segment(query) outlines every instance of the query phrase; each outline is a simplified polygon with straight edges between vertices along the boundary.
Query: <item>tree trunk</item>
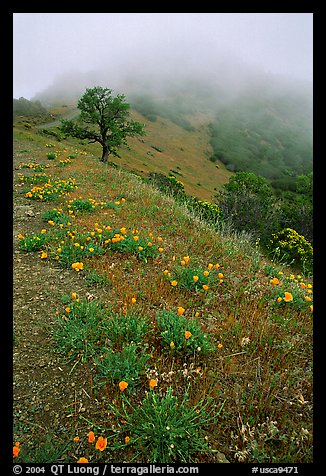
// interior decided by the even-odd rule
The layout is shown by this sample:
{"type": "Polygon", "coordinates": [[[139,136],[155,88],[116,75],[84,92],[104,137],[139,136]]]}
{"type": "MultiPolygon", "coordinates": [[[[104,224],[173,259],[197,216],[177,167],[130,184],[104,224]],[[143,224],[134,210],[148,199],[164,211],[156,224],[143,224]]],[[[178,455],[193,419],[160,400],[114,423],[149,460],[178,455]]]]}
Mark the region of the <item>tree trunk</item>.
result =
{"type": "Polygon", "coordinates": [[[106,144],[102,144],[102,154],[101,161],[106,163],[108,161],[109,149],[107,145],[106,144]]]}

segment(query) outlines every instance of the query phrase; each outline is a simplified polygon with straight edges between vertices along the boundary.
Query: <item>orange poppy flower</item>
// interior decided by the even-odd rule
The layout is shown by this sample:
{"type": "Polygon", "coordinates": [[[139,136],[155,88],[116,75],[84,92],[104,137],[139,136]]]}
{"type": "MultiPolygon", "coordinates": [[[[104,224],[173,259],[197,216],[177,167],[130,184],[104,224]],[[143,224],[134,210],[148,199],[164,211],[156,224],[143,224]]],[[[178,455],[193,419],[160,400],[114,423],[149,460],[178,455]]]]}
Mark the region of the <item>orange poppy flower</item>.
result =
{"type": "Polygon", "coordinates": [[[88,463],[89,462],[88,459],[87,459],[83,457],[82,457],[76,462],[79,463],[88,463]]]}
{"type": "Polygon", "coordinates": [[[185,310],[184,308],[180,306],[180,307],[177,308],[177,312],[179,316],[184,315],[182,314],[186,311],[185,310]]]}
{"type": "Polygon", "coordinates": [[[100,436],[97,441],[95,447],[97,449],[100,451],[102,451],[106,448],[107,444],[107,439],[100,436]]]}
{"type": "Polygon", "coordinates": [[[88,441],[89,443],[93,443],[95,440],[95,436],[93,431],[90,431],[88,434],[88,441]]]}
{"type": "Polygon", "coordinates": [[[189,339],[192,335],[190,331],[185,331],[184,335],[185,337],[185,339],[189,339]]]}
{"type": "Polygon", "coordinates": [[[122,381],[119,383],[119,387],[121,391],[123,391],[128,387],[128,383],[124,381],[122,381]]]}
{"type": "Polygon", "coordinates": [[[289,302],[293,301],[293,295],[289,292],[285,292],[284,294],[284,298],[283,298],[285,302],[289,302]]]}
{"type": "Polygon", "coordinates": [[[149,383],[149,387],[151,388],[155,388],[153,387],[157,386],[157,381],[154,379],[150,379],[149,383]]]}
{"type": "Polygon", "coordinates": [[[19,447],[15,445],[13,448],[13,457],[16,458],[18,456],[20,449],[19,447]]]}

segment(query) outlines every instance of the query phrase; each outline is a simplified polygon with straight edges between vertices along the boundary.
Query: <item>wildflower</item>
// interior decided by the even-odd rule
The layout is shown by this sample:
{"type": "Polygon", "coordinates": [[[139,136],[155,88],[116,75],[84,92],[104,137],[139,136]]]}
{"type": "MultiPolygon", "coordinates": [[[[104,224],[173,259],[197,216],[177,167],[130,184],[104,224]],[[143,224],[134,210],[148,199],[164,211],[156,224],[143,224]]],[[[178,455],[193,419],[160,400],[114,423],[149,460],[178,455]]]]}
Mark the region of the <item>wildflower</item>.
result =
{"type": "Polygon", "coordinates": [[[209,288],[209,286],[204,284],[203,286],[202,286],[205,291],[207,291],[209,288]]]}
{"type": "Polygon", "coordinates": [[[184,336],[186,337],[184,338],[188,340],[192,335],[190,331],[185,331],[184,336]]]}
{"type": "Polygon", "coordinates": [[[88,249],[90,250],[88,251],[93,252],[94,250],[94,248],[92,247],[88,249]]]}
{"type": "Polygon", "coordinates": [[[198,281],[199,277],[195,275],[194,277],[193,275],[193,281],[196,283],[198,281]]]}
{"type": "Polygon", "coordinates": [[[124,381],[122,381],[119,383],[119,387],[121,391],[123,391],[128,387],[128,383],[124,381]]]}
{"type": "Polygon", "coordinates": [[[153,379],[150,379],[149,383],[149,387],[151,388],[155,388],[153,387],[157,386],[157,380],[153,379]]]}
{"type": "Polygon", "coordinates": [[[84,458],[86,457],[82,457],[76,462],[79,463],[88,463],[89,462],[88,459],[84,458]]]}
{"type": "Polygon", "coordinates": [[[22,234],[18,234],[17,237],[19,239],[25,240],[23,239],[25,239],[23,235],[22,234]]]}
{"type": "Polygon", "coordinates": [[[143,251],[143,247],[139,246],[138,249],[139,251],[143,251]]]}
{"type": "Polygon", "coordinates": [[[223,348],[223,344],[219,343],[217,347],[220,349],[223,348]]]}
{"type": "Polygon", "coordinates": [[[137,302],[135,301],[137,301],[135,297],[134,296],[131,300],[131,301],[133,304],[137,302]]]}
{"type": "Polygon", "coordinates": [[[49,220],[48,223],[49,224],[52,226],[54,226],[54,222],[51,220],[49,220]]]}
{"type": "Polygon", "coordinates": [[[14,447],[13,445],[13,456],[14,458],[18,457],[18,455],[20,450],[19,443],[17,446],[17,442],[14,447]]]}
{"type": "Polygon", "coordinates": [[[305,299],[307,302],[311,301],[311,297],[309,296],[305,296],[305,299]]]}
{"type": "Polygon", "coordinates": [[[161,247],[159,247],[158,250],[159,252],[163,252],[163,248],[161,247]]]}
{"type": "Polygon", "coordinates": [[[221,279],[225,276],[221,273],[218,273],[218,278],[221,279]]]}
{"type": "Polygon", "coordinates": [[[93,431],[90,431],[88,434],[88,441],[89,443],[93,443],[95,440],[95,436],[93,431]]]}
{"type": "Polygon", "coordinates": [[[171,281],[171,285],[174,287],[178,285],[176,284],[178,284],[176,280],[172,280],[174,281],[171,281]]]}
{"type": "Polygon", "coordinates": [[[100,451],[102,451],[106,448],[107,444],[107,439],[100,436],[97,441],[95,447],[97,449],[100,451]]]}
{"type": "Polygon", "coordinates": [[[166,275],[169,273],[169,270],[165,269],[167,270],[164,270],[163,274],[166,275]]]}
{"type": "Polygon", "coordinates": [[[310,306],[310,311],[313,312],[313,305],[310,306]]]}
{"type": "Polygon", "coordinates": [[[177,312],[179,316],[183,315],[183,314],[185,311],[186,310],[182,307],[178,307],[177,312]]]}
{"type": "Polygon", "coordinates": [[[172,342],[171,340],[170,346],[171,350],[175,345],[173,341],[172,342]]]}
{"type": "Polygon", "coordinates": [[[46,259],[47,257],[47,253],[46,252],[42,252],[41,257],[41,259],[46,259]]]}
{"type": "Polygon", "coordinates": [[[213,268],[213,264],[211,263],[208,264],[208,269],[212,269],[213,268]]]}
{"type": "Polygon", "coordinates": [[[218,269],[220,266],[217,262],[215,265],[215,269],[218,269]]]}
{"type": "Polygon", "coordinates": [[[65,310],[67,313],[70,313],[71,311],[70,307],[66,307],[65,310]]]}
{"type": "Polygon", "coordinates": [[[198,316],[199,318],[199,314],[198,310],[195,314],[196,319],[198,316]]]}
{"type": "Polygon", "coordinates": [[[282,297],[278,297],[277,300],[277,302],[280,302],[284,299],[282,297]]]}
{"type": "Polygon", "coordinates": [[[73,440],[75,443],[79,441],[80,437],[79,439],[79,436],[76,436],[73,440]]]}
{"type": "Polygon", "coordinates": [[[278,278],[274,277],[274,278],[270,280],[270,283],[274,285],[278,285],[280,282],[278,278]]]}
{"type": "Polygon", "coordinates": [[[181,260],[180,263],[182,266],[185,266],[186,262],[183,260],[181,260]]]}
{"type": "Polygon", "coordinates": [[[148,242],[147,246],[150,247],[152,246],[152,243],[150,242],[148,242]]]}
{"type": "Polygon", "coordinates": [[[62,252],[62,248],[59,247],[57,250],[57,253],[61,253],[62,252]]]}
{"type": "Polygon", "coordinates": [[[41,232],[41,234],[44,234],[48,231],[46,229],[42,229],[41,232]]]}
{"type": "Polygon", "coordinates": [[[77,272],[81,270],[83,270],[83,266],[84,266],[82,262],[74,262],[76,263],[72,263],[72,268],[76,270],[74,271],[78,271],[77,272]]]}
{"type": "Polygon", "coordinates": [[[126,436],[124,440],[127,445],[130,441],[130,437],[128,436],[126,436]]]}
{"type": "Polygon", "coordinates": [[[283,298],[285,302],[289,302],[293,301],[293,295],[291,293],[287,292],[284,293],[284,298],[283,298]]]}
{"type": "Polygon", "coordinates": [[[203,274],[204,274],[205,277],[209,276],[209,272],[205,270],[203,274]]]}
{"type": "Polygon", "coordinates": [[[76,299],[77,298],[77,294],[74,292],[71,293],[72,299],[76,299]]]}

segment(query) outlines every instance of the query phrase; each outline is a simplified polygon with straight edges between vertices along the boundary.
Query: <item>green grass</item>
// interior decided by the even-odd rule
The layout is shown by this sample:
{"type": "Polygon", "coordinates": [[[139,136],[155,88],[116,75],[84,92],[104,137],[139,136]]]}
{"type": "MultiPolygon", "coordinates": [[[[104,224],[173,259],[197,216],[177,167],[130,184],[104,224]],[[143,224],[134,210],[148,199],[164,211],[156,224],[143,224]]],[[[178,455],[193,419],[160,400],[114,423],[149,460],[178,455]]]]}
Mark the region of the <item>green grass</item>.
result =
{"type": "MultiPolygon", "coordinates": [[[[42,266],[67,269],[76,291],[82,282],[89,286],[97,285],[96,298],[90,299],[82,292],[71,298],[71,281],[54,323],[48,326],[59,359],[87,374],[92,389],[88,402],[90,410],[82,415],[75,414],[73,421],[61,420],[63,428],[78,427],[80,439],[77,450],[72,441],[67,443],[66,460],[73,461],[84,455],[91,462],[107,461],[148,462],[216,462],[215,455],[221,450],[231,462],[285,462],[293,464],[312,461],[312,280],[287,265],[275,264],[261,254],[248,235],[233,232],[226,224],[218,228],[189,209],[128,171],[104,165],[85,147],[87,154],[75,153],[77,157],[64,168],[53,168],[56,181],[74,177],[76,187],[63,196],[54,197],[47,203],[33,202],[36,207],[42,205],[42,219],[53,221],[44,233],[30,234],[21,229],[20,248],[39,256],[38,249],[46,250],[47,258],[42,260],[42,266]],[[107,437],[107,447],[101,452],[95,446],[99,436],[107,437]],[[87,212],[81,210],[91,197],[99,204],[87,212]],[[87,436],[91,429],[97,435],[94,444],[88,443],[87,436]],[[82,261],[84,266],[77,274],[70,265],[82,261]],[[119,382],[128,382],[126,390],[120,390],[119,382]],[[289,292],[294,299],[284,299],[289,292]],[[178,316],[180,306],[185,312],[178,316]]],[[[30,131],[17,134],[20,149],[34,150],[35,162],[44,157],[45,138],[30,131]]],[[[75,151],[77,144],[73,140],[60,143],[62,156],[75,151]]],[[[21,444],[20,458],[24,458],[24,431],[17,434],[21,444]]],[[[161,143],[162,134],[154,144],[168,154],[169,146],[161,143]]],[[[75,386],[82,392],[78,379],[75,386]]],[[[22,191],[20,198],[28,200],[22,191]]]]}

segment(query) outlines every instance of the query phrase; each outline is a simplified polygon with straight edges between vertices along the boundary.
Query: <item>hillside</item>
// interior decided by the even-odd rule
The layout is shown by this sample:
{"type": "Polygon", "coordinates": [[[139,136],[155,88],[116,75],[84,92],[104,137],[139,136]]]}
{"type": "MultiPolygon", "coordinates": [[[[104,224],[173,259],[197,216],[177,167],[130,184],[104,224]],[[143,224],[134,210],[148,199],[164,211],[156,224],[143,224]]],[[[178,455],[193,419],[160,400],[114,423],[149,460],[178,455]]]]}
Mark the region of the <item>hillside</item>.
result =
{"type": "MultiPolygon", "coordinates": [[[[212,153],[208,128],[208,115],[192,115],[191,120],[194,126],[193,131],[186,130],[166,118],[160,117],[154,122],[149,120],[133,109],[130,117],[145,124],[145,135],[141,139],[136,138],[128,140],[128,147],[122,147],[119,152],[121,159],[113,158],[116,165],[145,177],[150,173],[155,172],[174,176],[184,183],[186,192],[203,200],[211,200],[223,184],[227,182],[232,174],[221,162],[212,163],[209,159],[212,153]]],[[[38,126],[39,130],[45,129],[51,132],[46,137],[53,139],[52,133],[59,133],[60,117],[69,118],[76,114],[76,108],[72,106],[61,108],[52,106],[49,111],[56,116],[56,120],[38,126]]],[[[101,149],[99,144],[89,144],[85,141],[82,145],[84,149],[100,157],[101,149]]]]}
{"type": "MultiPolygon", "coordinates": [[[[133,173],[99,162],[97,149],[72,139],[61,141],[39,133],[40,129],[16,124],[14,132],[14,422],[15,462],[75,462],[83,458],[90,462],[225,463],[229,462],[302,463],[312,462],[313,437],[312,432],[312,280],[291,269],[266,260],[248,238],[222,227],[218,231],[169,197],[147,184],[133,173]]],[[[204,191],[207,195],[213,190],[207,185],[197,186],[203,165],[217,176],[222,170],[206,159],[207,142],[202,135],[177,129],[166,118],[147,125],[153,133],[141,141],[131,142],[131,150],[123,151],[121,162],[126,169],[149,171],[154,166],[165,172],[176,170],[186,178],[189,192],[204,191]],[[191,155],[198,163],[185,160],[191,155]]]]}
{"type": "Polygon", "coordinates": [[[55,105],[71,104],[81,96],[87,87],[92,87],[97,83],[126,95],[127,101],[138,114],[137,118],[145,122],[149,133],[144,146],[138,151],[138,143],[132,154],[126,155],[131,166],[137,155],[137,170],[148,170],[153,162],[168,172],[172,169],[181,172],[176,166],[181,166],[188,192],[209,201],[232,171],[251,171],[268,179],[277,188],[281,183],[285,189],[297,175],[312,173],[313,161],[313,105],[312,84],[257,71],[228,70],[223,68],[213,76],[202,74],[160,74],[153,72],[147,77],[121,77],[117,83],[109,80],[111,74],[102,72],[81,76],[72,74],[58,79],[47,89],[34,97],[47,107],[55,105]],[[162,150],[161,156],[158,152],[153,146],[162,150]],[[206,164],[208,160],[212,161],[211,165],[206,164]]]}

